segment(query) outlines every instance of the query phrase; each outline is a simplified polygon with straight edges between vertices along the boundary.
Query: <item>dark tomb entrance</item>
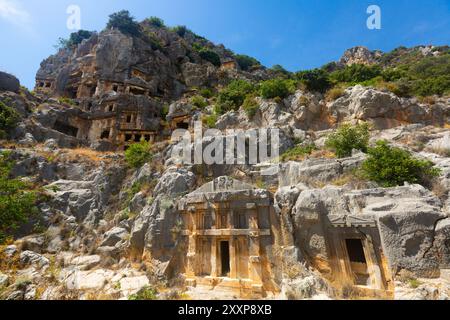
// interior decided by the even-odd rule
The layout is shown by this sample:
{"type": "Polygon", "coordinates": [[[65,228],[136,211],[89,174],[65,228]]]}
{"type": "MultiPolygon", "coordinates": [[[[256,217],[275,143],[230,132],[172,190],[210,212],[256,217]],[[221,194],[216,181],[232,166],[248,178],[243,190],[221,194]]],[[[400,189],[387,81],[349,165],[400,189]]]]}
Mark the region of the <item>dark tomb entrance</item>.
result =
{"type": "Polygon", "coordinates": [[[220,242],[221,260],[221,266],[222,270],[221,275],[223,277],[228,277],[230,272],[230,251],[229,242],[227,241],[222,241],[220,242]]]}
{"type": "Polygon", "coordinates": [[[364,250],[363,244],[361,239],[346,239],[346,246],[350,264],[352,273],[353,273],[355,284],[360,285],[366,286],[370,285],[369,280],[368,266],[364,250]]]}

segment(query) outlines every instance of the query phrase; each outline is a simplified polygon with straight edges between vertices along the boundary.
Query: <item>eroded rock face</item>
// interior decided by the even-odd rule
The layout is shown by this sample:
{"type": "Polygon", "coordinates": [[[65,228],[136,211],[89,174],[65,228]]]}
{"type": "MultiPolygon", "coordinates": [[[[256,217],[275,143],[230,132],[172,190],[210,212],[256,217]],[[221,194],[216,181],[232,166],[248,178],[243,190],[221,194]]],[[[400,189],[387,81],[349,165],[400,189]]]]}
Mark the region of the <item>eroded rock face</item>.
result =
{"type": "Polygon", "coordinates": [[[448,116],[448,105],[437,104],[435,109],[427,106],[418,104],[414,99],[408,99],[400,98],[392,93],[381,91],[371,88],[367,88],[357,85],[346,90],[345,95],[335,101],[328,104],[327,108],[330,115],[339,122],[354,119],[373,122],[379,127],[384,129],[399,126],[402,122],[413,123],[442,124],[444,119],[448,116]]]}
{"type": "Polygon", "coordinates": [[[380,56],[381,58],[381,51],[371,51],[367,48],[362,46],[358,46],[353,48],[346,50],[344,54],[340,60],[340,64],[347,65],[360,64],[364,64],[369,65],[375,63],[380,56]]]}
{"type": "Polygon", "coordinates": [[[14,76],[10,74],[3,72],[0,71],[0,91],[9,91],[13,92],[18,93],[20,89],[20,83],[18,79],[14,76]]]}

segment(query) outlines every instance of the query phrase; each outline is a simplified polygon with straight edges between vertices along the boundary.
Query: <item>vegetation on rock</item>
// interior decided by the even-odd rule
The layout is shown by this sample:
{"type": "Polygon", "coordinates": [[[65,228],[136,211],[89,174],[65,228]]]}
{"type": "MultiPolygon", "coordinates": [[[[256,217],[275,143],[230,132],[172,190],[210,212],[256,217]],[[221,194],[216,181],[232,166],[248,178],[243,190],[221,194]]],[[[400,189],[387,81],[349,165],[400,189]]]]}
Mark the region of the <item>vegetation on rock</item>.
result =
{"type": "Polygon", "coordinates": [[[130,14],[128,10],[124,10],[114,13],[109,16],[109,20],[107,26],[108,29],[119,29],[122,33],[127,34],[133,36],[139,36],[141,33],[141,28],[138,22],[136,22],[134,18],[130,14]]]}
{"type": "Polygon", "coordinates": [[[378,141],[375,147],[368,149],[368,158],[363,164],[362,170],[367,178],[378,183],[384,187],[389,187],[400,186],[407,182],[411,184],[426,184],[431,179],[439,175],[440,171],[431,161],[416,159],[408,151],[395,147],[390,147],[387,141],[378,141]]]}
{"type": "Polygon", "coordinates": [[[152,144],[144,140],[143,140],[138,143],[133,144],[129,146],[129,147],[125,152],[125,159],[128,165],[133,168],[138,168],[142,166],[147,162],[151,160],[153,156],[151,149],[152,149],[152,144]]]}
{"type": "Polygon", "coordinates": [[[236,110],[243,104],[245,99],[247,95],[253,93],[255,90],[255,86],[249,82],[242,80],[234,80],[225,88],[219,92],[218,99],[218,110],[220,114],[222,114],[232,110],[236,110]]]}
{"type": "Polygon", "coordinates": [[[31,185],[19,179],[11,179],[10,172],[14,163],[9,158],[9,154],[5,152],[0,154],[0,243],[4,242],[8,236],[12,234],[21,224],[26,223],[31,216],[37,212],[36,204],[37,198],[36,192],[32,190],[31,185]]]}
{"type": "Polygon", "coordinates": [[[326,141],[325,145],[336,153],[337,157],[342,158],[351,156],[353,150],[359,150],[363,152],[367,152],[368,145],[370,137],[369,124],[365,123],[356,125],[344,124],[339,127],[337,131],[329,135],[326,141]]]}
{"type": "Polygon", "coordinates": [[[6,137],[7,132],[15,127],[20,118],[20,116],[15,109],[12,108],[6,105],[4,102],[0,101],[0,139],[2,139],[6,137]]]}

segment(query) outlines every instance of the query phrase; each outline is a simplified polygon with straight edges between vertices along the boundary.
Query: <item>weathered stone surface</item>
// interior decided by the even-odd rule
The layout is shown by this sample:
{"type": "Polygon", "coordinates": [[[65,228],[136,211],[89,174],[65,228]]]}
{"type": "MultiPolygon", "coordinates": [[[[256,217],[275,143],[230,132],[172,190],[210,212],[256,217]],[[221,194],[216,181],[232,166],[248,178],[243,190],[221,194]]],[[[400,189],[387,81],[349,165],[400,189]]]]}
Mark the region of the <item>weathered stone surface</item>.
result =
{"type": "Polygon", "coordinates": [[[65,281],[66,285],[69,290],[99,290],[103,288],[106,284],[108,279],[112,278],[113,272],[106,270],[100,269],[93,271],[75,271],[70,274],[65,281]]]}
{"type": "Polygon", "coordinates": [[[171,167],[166,171],[159,181],[154,191],[155,194],[163,194],[167,196],[174,196],[181,195],[192,188],[195,182],[195,177],[192,172],[182,168],[171,167]]]}
{"type": "Polygon", "coordinates": [[[10,74],[3,72],[0,71],[0,91],[9,91],[18,93],[20,89],[20,83],[18,79],[14,76],[10,74]]]}
{"type": "Polygon", "coordinates": [[[120,289],[122,293],[124,296],[128,296],[137,292],[144,287],[149,285],[149,281],[147,277],[145,276],[139,276],[137,277],[129,277],[121,279],[119,283],[120,283],[120,289]]]}
{"type": "Polygon", "coordinates": [[[100,264],[102,258],[98,255],[92,255],[90,256],[82,256],[76,257],[70,260],[70,264],[76,266],[81,270],[89,270],[95,267],[100,264]]]}
{"type": "Polygon", "coordinates": [[[129,234],[126,229],[118,227],[116,227],[112,229],[105,233],[104,238],[100,246],[102,247],[107,246],[111,246],[109,247],[115,246],[118,242],[126,240],[128,238],[129,234]]]}
{"type": "Polygon", "coordinates": [[[37,268],[45,268],[49,266],[50,262],[47,258],[37,253],[30,251],[22,251],[20,255],[20,261],[21,265],[25,266],[29,265],[33,266],[37,268]]]}

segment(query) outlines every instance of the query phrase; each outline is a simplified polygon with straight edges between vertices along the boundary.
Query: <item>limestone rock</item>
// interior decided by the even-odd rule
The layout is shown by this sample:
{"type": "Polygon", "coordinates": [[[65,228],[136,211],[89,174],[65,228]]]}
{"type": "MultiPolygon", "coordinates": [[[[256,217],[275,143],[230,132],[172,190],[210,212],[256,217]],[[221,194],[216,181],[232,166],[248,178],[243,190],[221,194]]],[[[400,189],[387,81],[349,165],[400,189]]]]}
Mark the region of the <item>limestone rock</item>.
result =
{"type": "Polygon", "coordinates": [[[104,238],[100,246],[102,247],[109,246],[111,247],[116,245],[118,242],[126,240],[129,234],[125,229],[118,227],[116,227],[112,229],[105,233],[104,238]]]}
{"type": "Polygon", "coordinates": [[[3,72],[0,71],[0,91],[9,91],[13,92],[18,93],[20,89],[20,83],[18,79],[14,76],[10,74],[3,72]]]}
{"type": "Polygon", "coordinates": [[[20,255],[20,261],[21,265],[25,266],[30,265],[40,269],[46,268],[49,266],[50,262],[47,258],[37,253],[30,251],[23,251],[20,255]]]}

